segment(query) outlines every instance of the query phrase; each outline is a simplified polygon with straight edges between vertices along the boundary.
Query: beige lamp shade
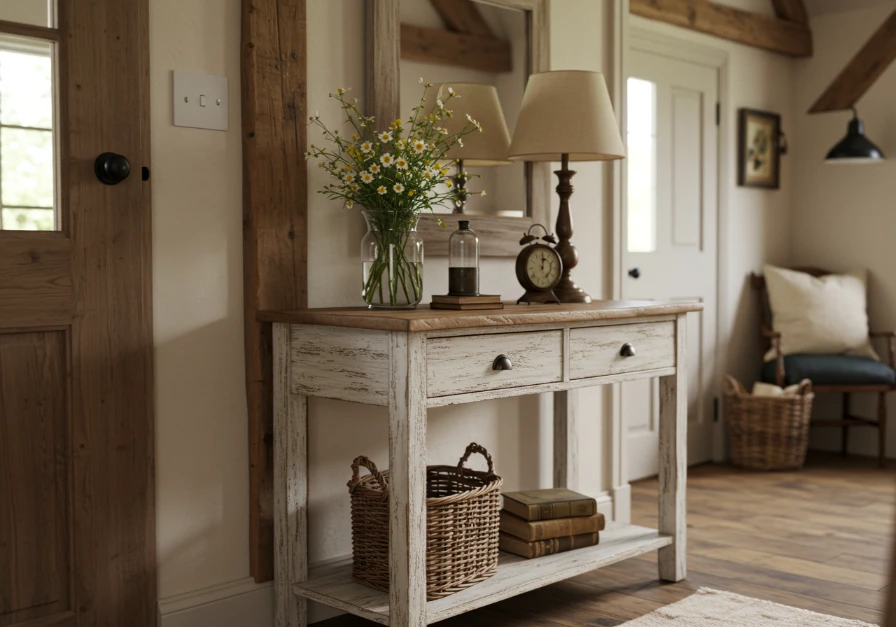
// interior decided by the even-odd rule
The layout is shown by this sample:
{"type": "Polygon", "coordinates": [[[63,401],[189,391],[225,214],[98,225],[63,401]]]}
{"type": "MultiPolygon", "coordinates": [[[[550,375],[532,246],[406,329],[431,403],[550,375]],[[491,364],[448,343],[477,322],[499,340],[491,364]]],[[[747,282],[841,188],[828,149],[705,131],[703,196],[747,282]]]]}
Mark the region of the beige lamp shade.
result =
{"type": "Polygon", "coordinates": [[[561,155],[567,153],[570,161],[591,161],[624,159],[625,151],[604,79],[601,73],[582,71],[553,71],[534,74],[529,78],[509,152],[510,160],[535,161],[561,161],[561,155]]]}
{"type": "Polygon", "coordinates": [[[451,135],[460,132],[469,122],[466,117],[467,113],[482,125],[483,131],[474,131],[462,138],[463,146],[456,145],[445,155],[449,160],[462,159],[465,166],[490,166],[511,164],[507,157],[510,143],[510,136],[499,100],[496,88],[492,85],[473,83],[446,83],[432,87],[427,94],[427,113],[432,112],[438,108],[436,102],[440,94],[443,101],[446,100],[449,86],[454,89],[456,95],[445,106],[453,111],[453,118],[443,117],[441,123],[451,135]]]}

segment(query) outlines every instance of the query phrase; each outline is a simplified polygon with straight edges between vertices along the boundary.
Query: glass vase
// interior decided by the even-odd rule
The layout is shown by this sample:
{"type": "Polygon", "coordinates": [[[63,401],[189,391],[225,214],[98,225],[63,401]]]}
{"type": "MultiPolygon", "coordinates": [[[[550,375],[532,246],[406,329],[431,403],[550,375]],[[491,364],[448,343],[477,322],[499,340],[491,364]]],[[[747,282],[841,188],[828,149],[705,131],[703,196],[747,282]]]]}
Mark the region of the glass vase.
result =
{"type": "Polygon", "coordinates": [[[369,308],[412,309],[421,301],[423,294],[423,240],[417,232],[417,218],[403,218],[400,211],[366,210],[361,212],[366,221],[368,230],[361,242],[362,276],[362,297],[369,308]]]}

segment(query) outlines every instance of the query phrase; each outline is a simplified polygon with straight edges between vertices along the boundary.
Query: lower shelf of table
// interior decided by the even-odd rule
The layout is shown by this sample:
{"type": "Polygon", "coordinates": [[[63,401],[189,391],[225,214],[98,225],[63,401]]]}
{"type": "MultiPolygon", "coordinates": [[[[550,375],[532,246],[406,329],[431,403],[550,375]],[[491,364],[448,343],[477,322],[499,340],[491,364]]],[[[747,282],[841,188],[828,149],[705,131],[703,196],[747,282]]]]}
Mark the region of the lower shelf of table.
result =
{"type": "MultiPolygon", "coordinates": [[[[427,624],[433,623],[593,570],[673,544],[672,538],[645,527],[611,524],[601,534],[600,545],[530,560],[501,552],[497,574],[489,579],[454,595],[427,603],[427,624]]],[[[293,590],[295,594],[385,625],[389,624],[389,595],[353,581],[351,574],[352,566],[349,560],[313,571],[308,581],[295,585],[293,590]]]]}

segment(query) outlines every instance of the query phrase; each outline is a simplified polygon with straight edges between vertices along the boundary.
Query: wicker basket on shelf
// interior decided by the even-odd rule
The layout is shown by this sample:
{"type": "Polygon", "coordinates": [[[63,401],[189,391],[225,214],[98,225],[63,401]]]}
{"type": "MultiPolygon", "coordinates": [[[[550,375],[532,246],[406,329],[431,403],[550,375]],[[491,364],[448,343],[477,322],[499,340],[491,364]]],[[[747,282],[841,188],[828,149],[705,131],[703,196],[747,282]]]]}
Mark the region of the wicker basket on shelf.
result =
{"type": "MultiPolygon", "coordinates": [[[[492,459],[485,448],[471,442],[457,466],[427,466],[426,484],[426,578],[427,600],[446,597],[487,579],[495,574],[498,561],[500,490],[503,480],[495,474],[492,459]],[[464,464],[472,453],[480,453],[487,459],[488,469],[485,473],[465,468],[464,464]]],[[[357,457],[352,464],[353,477],[348,483],[351,500],[353,561],[353,578],[359,582],[381,591],[389,590],[389,471],[380,472],[367,457],[357,457]],[[371,474],[360,477],[360,467],[366,468],[371,474]]]]}
{"type": "Polygon", "coordinates": [[[784,470],[801,468],[804,464],[808,445],[809,427],[813,398],[811,382],[807,379],[800,382],[797,395],[775,397],[757,396],[747,393],[740,383],[728,375],[725,392],[726,414],[732,459],[734,465],[757,470],[784,470]]]}

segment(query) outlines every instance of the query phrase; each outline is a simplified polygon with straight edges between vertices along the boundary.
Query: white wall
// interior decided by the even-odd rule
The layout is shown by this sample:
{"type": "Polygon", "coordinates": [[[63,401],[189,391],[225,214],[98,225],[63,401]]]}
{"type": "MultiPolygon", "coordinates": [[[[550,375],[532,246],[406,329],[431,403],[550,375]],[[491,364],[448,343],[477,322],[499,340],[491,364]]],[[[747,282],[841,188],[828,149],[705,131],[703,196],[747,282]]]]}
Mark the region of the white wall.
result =
{"type": "MultiPolygon", "coordinates": [[[[793,202],[795,227],[793,233],[794,263],[841,271],[865,267],[870,271],[869,312],[872,329],[896,330],[896,281],[894,247],[896,240],[896,112],[893,101],[896,90],[896,65],[890,67],[857,103],[858,112],[865,125],[865,134],[891,158],[882,164],[870,166],[840,166],[822,162],[828,150],[845,135],[850,113],[840,112],[808,115],[806,111],[896,6],[896,2],[888,2],[872,8],[822,15],[810,21],[816,49],[814,57],[796,63],[795,84],[797,114],[793,140],[795,169],[793,202]]],[[[850,439],[850,451],[876,456],[877,431],[853,430],[850,439]]],[[[812,431],[811,447],[840,449],[840,429],[818,429],[812,431]]],[[[816,417],[833,417],[838,413],[840,398],[816,398],[816,417]]],[[[866,398],[857,398],[856,408],[870,417],[876,416],[871,394],[866,398]]],[[[888,437],[890,453],[896,450],[896,434],[891,430],[888,437]]],[[[896,412],[891,394],[890,425],[896,412]]]]}
{"type": "Polygon", "coordinates": [[[151,0],[150,5],[150,52],[153,227],[154,326],[155,337],[157,517],[159,592],[161,598],[248,576],[248,433],[244,375],[242,269],[240,97],[239,62],[240,0],[151,0]],[[175,69],[207,72],[229,77],[229,130],[224,132],[172,127],[171,71],[175,69]]]}

